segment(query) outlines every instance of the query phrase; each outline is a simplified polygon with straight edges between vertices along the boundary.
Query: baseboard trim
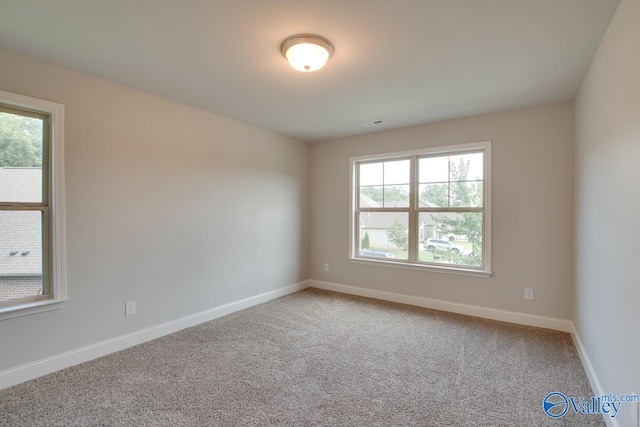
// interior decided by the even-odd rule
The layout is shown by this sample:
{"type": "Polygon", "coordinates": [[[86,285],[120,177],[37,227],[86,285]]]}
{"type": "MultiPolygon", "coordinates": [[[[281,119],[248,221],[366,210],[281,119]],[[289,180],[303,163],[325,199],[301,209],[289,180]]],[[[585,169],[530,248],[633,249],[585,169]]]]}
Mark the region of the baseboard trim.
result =
{"type": "Polygon", "coordinates": [[[72,366],[164,336],[192,326],[224,316],[304,289],[308,287],[308,281],[304,281],[295,284],[283,287],[187,316],[137,331],[66,352],[12,368],[0,372],[0,390],[71,366],[72,366]]]}
{"type": "Polygon", "coordinates": [[[309,280],[309,286],[321,289],[372,298],[405,304],[444,311],[518,324],[539,327],[571,333],[573,329],[571,321],[567,320],[496,309],[479,306],[457,303],[447,301],[371,289],[314,280],[309,280]]]}
{"type": "MultiPolygon", "coordinates": [[[[595,397],[596,396],[602,396],[606,394],[598,378],[598,377],[574,324],[571,321],[571,327],[572,329],[571,334],[579,356],[586,373],[595,397]]],[[[620,427],[617,418],[612,418],[603,414],[603,418],[608,427],[620,427]]]]}

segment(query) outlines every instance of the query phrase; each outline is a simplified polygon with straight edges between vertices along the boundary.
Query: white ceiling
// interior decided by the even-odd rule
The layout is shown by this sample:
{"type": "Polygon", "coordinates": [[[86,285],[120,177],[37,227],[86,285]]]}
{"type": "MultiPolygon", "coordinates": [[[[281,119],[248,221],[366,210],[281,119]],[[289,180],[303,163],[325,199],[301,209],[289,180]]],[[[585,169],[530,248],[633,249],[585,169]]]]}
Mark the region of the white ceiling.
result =
{"type": "Polygon", "coordinates": [[[0,45],[10,49],[304,140],[315,141],[465,116],[573,99],[620,0],[183,0],[0,0],[0,45]],[[307,75],[293,70],[279,52],[281,41],[297,33],[315,33],[330,39],[336,50],[325,69],[307,75]],[[363,127],[362,123],[382,119],[386,124],[372,128],[363,127]]]}

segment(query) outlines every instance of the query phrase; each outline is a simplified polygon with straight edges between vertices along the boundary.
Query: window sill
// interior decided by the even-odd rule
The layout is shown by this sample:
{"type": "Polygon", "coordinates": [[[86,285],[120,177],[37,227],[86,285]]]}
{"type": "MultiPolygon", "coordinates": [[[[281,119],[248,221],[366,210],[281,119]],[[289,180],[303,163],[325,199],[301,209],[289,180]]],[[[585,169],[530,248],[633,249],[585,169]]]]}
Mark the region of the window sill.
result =
{"type": "Polygon", "coordinates": [[[373,260],[358,258],[348,258],[349,262],[361,264],[397,268],[421,271],[435,272],[438,273],[451,274],[484,278],[488,278],[492,276],[492,272],[459,268],[453,268],[442,266],[436,266],[415,264],[389,261],[373,260]]]}
{"type": "Polygon", "coordinates": [[[0,321],[7,319],[30,315],[55,310],[62,308],[67,299],[49,299],[47,300],[20,304],[8,307],[0,308],[0,321]]]}

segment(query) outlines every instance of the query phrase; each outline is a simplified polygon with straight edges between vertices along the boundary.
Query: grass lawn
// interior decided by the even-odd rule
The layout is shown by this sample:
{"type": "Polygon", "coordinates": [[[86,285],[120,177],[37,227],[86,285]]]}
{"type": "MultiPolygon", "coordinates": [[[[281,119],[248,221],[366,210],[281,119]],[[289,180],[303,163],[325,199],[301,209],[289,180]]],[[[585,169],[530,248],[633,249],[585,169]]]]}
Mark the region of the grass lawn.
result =
{"type": "MultiPolygon", "coordinates": [[[[370,247],[371,250],[381,251],[385,251],[393,253],[396,259],[407,260],[408,258],[408,251],[404,251],[400,249],[379,248],[375,247],[370,247]]],[[[434,262],[434,253],[429,251],[421,250],[419,253],[419,260],[426,262],[434,262]]]]}
{"type": "MultiPolygon", "coordinates": [[[[422,249],[422,243],[419,252],[419,261],[428,262],[444,263],[448,263],[443,257],[439,259],[439,255],[443,255],[443,252],[439,251],[432,252],[422,249]]],[[[389,252],[394,254],[395,258],[401,260],[408,260],[408,252],[400,249],[393,249],[387,248],[371,247],[370,250],[383,251],[389,252]]],[[[472,244],[469,242],[461,241],[457,241],[453,244],[460,246],[464,248],[464,253],[471,252],[472,250],[472,244]]]]}

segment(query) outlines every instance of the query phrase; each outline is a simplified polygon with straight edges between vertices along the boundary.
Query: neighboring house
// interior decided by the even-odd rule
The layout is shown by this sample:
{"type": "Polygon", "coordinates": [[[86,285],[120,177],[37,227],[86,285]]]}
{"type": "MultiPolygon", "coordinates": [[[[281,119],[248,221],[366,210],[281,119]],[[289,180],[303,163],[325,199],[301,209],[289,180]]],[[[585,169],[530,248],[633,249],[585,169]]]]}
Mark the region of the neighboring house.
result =
{"type": "MultiPolygon", "coordinates": [[[[370,247],[382,249],[398,249],[395,245],[387,240],[387,230],[392,227],[398,215],[390,212],[364,212],[360,217],[360,239],[363,239],[366,232],[369,236],[370,247]]],[[[419,225],[419,241],[422,242],[429,238],[448,238],[449,234],[444,230],[438,230],[438,226],[432,219],[430,215],[424,215],[425,220],[419,225]]],[[[381,205],[370,197],[364,195],[360,195],[360,206],[372,208],[381,207],[381,205]]],[[[400,201],[386,202],[386,207],[408,207],[408,202],[400,201]]],[[[420,201],[421,207],[437,207],[434,205],[420,201]]],[[[453,219],[453,214],[441,213],[440,215],[453,219]]],[[[401,221],[405,226],[408,230],[408,225],[405,221],[401,221]]]]}
{"type": "MultiPolygon", "coordinates": [[[[0,211],[0,301],[30,296],[42,294],[42,246],[41,215],[36,211],[0,211]]],[[[0,200],[11,201],[18,203],[39,201],[40,197],[42,173],[41,168],[16,168],[6,167],[0,169],[0,200]]]]}

